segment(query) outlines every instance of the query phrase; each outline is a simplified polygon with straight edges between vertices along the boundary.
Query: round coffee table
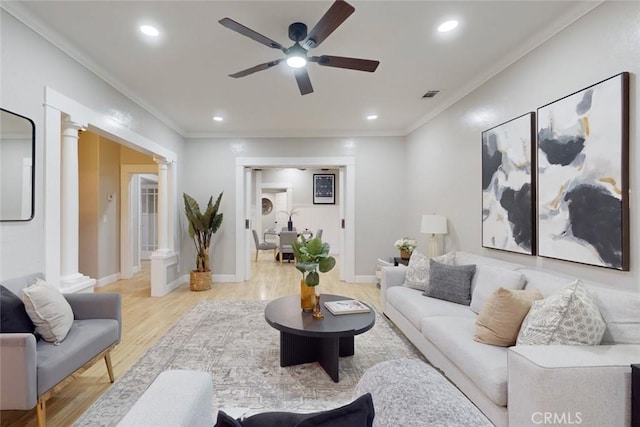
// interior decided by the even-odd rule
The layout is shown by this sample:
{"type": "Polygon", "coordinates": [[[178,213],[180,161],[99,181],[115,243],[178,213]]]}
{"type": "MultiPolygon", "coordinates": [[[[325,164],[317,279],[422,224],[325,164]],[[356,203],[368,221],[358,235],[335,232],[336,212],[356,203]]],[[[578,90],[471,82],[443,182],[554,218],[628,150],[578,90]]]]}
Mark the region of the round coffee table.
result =
{"type": "Polygon", "coordinates": [[[354,336],[366,332],[375,325],[375,310],[367,304],[372,311],[365,313],[334,315],[323,306],[323,301],[335,301],[352,299],[347,297],[327,294],[321,294],[320,299],[324,318],[320,319],[313,318],[311,313],[302,312],[300,305],[300,295],[287,296],[271,301],[265,309],[265,319],[269,325],[280,331],[280,363],[281,367],[313,362],[317,361],[335,382],[339,382],[339,357],[352,356],[354,352],[354,336]]]}

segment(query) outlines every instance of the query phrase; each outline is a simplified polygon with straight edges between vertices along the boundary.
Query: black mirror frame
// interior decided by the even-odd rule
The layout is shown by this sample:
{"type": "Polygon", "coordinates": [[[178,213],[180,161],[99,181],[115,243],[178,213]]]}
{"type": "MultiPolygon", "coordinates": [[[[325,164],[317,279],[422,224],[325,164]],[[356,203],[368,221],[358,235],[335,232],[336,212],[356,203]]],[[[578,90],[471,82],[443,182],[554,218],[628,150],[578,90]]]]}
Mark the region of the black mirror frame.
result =
{"type": "Polygon", "coordinates": [[[28,121],[31,125],[32,129],[31,146],[32,159],[31,176],[31,208],[30,217],[23,219],[0,219],[0,222],[25,222],[33,220],[35,216],[35,184],[36,172],[35,174],[36,166],[36,152],[35,147],[36,127],[34,121],[28,117],[22,115],[6,109],[0,107],[0,111],[5,112],[24,119],[28,121]]]}

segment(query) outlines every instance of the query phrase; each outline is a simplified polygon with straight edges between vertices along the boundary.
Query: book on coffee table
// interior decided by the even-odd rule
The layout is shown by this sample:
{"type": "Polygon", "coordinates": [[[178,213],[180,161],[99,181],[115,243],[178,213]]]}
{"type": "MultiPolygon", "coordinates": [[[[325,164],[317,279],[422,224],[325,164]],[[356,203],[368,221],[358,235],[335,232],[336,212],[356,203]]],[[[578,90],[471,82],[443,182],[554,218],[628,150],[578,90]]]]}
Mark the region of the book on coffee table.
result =
{"type": "Polygon", "coordinates": [[[334,315],[349,314],[370,312],[370,308],[361,302],[357,300],[341,300],[337,301],[328,301],[324,302],[325,307],[334,315]]]}

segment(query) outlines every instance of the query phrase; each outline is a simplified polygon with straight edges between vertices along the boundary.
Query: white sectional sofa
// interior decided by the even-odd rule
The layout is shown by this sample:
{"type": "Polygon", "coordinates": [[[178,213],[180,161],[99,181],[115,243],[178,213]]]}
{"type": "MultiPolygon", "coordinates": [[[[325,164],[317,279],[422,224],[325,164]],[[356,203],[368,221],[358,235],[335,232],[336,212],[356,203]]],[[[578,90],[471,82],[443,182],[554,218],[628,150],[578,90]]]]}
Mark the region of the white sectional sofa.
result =
{"type": "MultiPolygon", "coordinates": [[[[439,369],[497,426],[520,426],[548,424],[579,424],[583,426],[626,426],[631,424],[631,363],[640,363],[640,294],[584,283],[594,296],[606,325],[602,344],[597,346],[527,346],[499,347],[474,341],[476,313],[468,306],[423,296],[421,291],[403,286],[407,266],[383,267],[381,281],[382,303],[384,312],[433,365],[439,369]]],[[[545,297],[567,286],[574,278],[542,271],[524,266],[464,252],[455,252],[455,265],[476,264],[476,278],[482,270],[500,271],[513,270],[520,272],[525,280],[525,289],[537,288],[545,297]]],[[[481,298],[472,282],[472,307],[476,298],[481,298]]],[[[495,288],[501,286],[498,279],[495,288]]]]}

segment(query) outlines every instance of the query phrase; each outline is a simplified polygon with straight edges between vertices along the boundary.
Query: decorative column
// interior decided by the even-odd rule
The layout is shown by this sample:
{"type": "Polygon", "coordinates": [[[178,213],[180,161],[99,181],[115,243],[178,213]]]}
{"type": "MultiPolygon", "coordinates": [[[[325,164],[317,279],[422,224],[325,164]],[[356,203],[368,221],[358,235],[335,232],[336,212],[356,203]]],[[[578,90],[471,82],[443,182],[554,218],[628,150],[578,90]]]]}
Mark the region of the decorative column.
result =
{"type": "Polygon", "coordinates": [[[158,187],[157,226],[158,246],[155,252],[158,253],[166,253],[170,252],[168,243],[169,241],[169,234],[168,211],[169,202],[168,167],[168,161],[160,158],[154,158],[154,160],[158,165],[158,187]]]}
{"type": "Polygon", "coordinates": [[[79,272],[79,190],[78,151],[78,131],[83,128],[80,124],[65,120],[62,125],[61,150],[61,165],[60,214],[60,287],[63,292],[93,291],[96,280],[84,275],[79,272]]]}
{"type": "Polygon", "coordinates": [[[169,181],[169,168],[170,162],[163,158],[153,158],[158,165],[158,188],[157,225],[158,247],[151,256],[151,296],[163,296],[181,284],[178,279],[171,280],[168,273],[168,268],[173,265],[177,264],[177,256],[172,249],[172,243],[170,246],[170,233],[173,228],[168,222],[173,219],[169,211],[169,206],[174,204],[170,202],[171,196],[169,181]]]}

